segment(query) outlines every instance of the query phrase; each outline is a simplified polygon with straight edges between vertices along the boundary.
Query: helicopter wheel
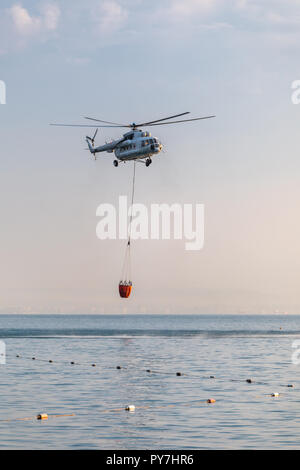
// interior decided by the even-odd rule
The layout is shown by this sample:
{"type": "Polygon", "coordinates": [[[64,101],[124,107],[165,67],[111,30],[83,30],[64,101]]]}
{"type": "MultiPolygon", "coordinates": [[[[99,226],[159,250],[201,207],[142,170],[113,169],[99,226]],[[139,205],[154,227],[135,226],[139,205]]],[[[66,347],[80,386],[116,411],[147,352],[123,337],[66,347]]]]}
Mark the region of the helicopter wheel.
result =
{"type": "Polygon", "coordinates": [[[115,167],[118,167],[118,161],[116,160],[114,160],[113,163],[115,167]]]}
{"type": "Polygon", "coordinates": [[[146,166],[148,167],[152,162],[152,161],[149,157],[146,161],[146,166]]]}

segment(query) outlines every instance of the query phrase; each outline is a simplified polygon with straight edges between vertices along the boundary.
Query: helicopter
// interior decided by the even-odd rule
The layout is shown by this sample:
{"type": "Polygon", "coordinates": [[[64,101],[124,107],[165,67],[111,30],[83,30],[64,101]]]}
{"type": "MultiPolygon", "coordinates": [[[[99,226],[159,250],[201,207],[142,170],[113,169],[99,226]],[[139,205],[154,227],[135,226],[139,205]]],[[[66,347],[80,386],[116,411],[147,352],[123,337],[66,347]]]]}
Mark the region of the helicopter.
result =
{"type": "MultiPolygon", "coordinates": [[[[134,161],[143,163],[148,167],[152,162],[152,157],[159,154],[164,147],[157,137],[152,137],[150,132],[141,130],[141,127],[157,126],[171,124],[207,119],[215,117],[216,116],[208,116],[172,121],[167,120],[190,114],[190,112],[179,113],[168,117],[141,123],[123,124],[106,121],[85,116],[85,119],[102,124],[92,126],[97,129],[92,137],[86,135],[86,140],[90,153],[97,159],[96,154],[102,152],[114,153],[116,158],[113,162],[114,166],[118,168],[119,162],[134,161]],[[128,128],[131,130],[125,133],[121,138],[99,146],[95,148],[95,141],[99,128],[128,128]]],[[[80,127],[91,127],[90,125],[72,124],[49,124],[55,126],[80,127]]]]}

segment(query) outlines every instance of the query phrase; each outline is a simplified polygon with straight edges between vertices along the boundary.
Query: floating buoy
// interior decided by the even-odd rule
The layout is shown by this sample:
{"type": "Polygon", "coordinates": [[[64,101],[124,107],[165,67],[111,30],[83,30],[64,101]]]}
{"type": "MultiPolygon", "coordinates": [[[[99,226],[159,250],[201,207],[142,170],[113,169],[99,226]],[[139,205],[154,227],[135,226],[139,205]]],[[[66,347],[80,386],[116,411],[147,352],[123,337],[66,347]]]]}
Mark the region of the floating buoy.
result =
{"type": "Polygon", "coordinates": [[[146,370],[147,373],[151,373],[151,370],[149,369],[146,370]]]}
{"type": "Polygon", "coordinates": [[[49,360],[49,363],[53,363],[53,361],[51,360],[49,360]]]}
{"type": "Polygon", "coordinates": [[[71,361],[70,364],[74,365],[76,363],[73,361],[71,361]]]}
{"type": "Polygon", "coordinates": [[[43,414],[38,414],[36,418],[39,420],[41,420],[48,419],[48,415],[45,413],[41,413],[43,414]]]}
{"type": "Polygon", "coordinates": [[[135,410],[135,406],[134,405],[130,405],[126,407],[125,410],[130,412],[134,412],[135,410]]]}
{"type": "Polygon", "coordinates": [[[211,398],[212,399],[208,399],[207,402],[208,403],[214,403],[217,401],[215,399],[211,398]]]}
{"type": "Polygon", "coordinates": [[[96,367],[96,364],[91,364],[92,367],[96,367]]]}
{"type": "Polygon", "coordinates": [[[246,382],[249,383],[253,383],[252,379],[247,379],[246,382]]]}
{"type": "Polygon", "coordinates": [[[182,376],[182,373],[181,372],[177,372],[176,375],[177,376],[182,376]]]}
{"type": "Polygon", "coordinates": [[[117,366],[116,369],[120,370],[121,368],[121,366],[117,366]]]}

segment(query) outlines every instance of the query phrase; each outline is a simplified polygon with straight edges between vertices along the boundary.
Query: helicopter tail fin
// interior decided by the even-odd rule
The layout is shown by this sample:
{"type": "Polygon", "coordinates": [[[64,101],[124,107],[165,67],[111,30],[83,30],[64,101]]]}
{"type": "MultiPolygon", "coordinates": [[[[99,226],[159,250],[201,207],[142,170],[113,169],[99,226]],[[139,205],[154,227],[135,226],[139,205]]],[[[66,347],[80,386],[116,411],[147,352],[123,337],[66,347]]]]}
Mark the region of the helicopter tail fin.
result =
{"type": "Polygon", "coordinates": [[[86,141],[88,145],[88,147],[91,153],[94,154],[95,152],[95,151],[91,143],[91,139],[88,137],[86,137],[86,141]]]}
{"type": "Polygon", "coordinates": [[[86,136],[86,141],[88,145],[89,149],[92,154],[95,154],[94,145],[95,139],[98,132],[98,127],[95,132],[93,137],[86,136]]]}

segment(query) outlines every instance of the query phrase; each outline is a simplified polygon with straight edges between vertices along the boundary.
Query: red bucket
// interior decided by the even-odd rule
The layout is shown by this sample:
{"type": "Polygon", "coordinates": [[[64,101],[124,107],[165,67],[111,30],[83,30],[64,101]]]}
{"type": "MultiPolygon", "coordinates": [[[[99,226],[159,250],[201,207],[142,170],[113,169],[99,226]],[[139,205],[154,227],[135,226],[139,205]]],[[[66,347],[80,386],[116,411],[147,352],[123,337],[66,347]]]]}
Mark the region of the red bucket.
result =
{"type": "Polygon", "coordinates": [[[130,296],[132,288],[132,283],[126,282],[120,282],[119,285],[119,293],[121,298],[127,298],[130,296]]]}

